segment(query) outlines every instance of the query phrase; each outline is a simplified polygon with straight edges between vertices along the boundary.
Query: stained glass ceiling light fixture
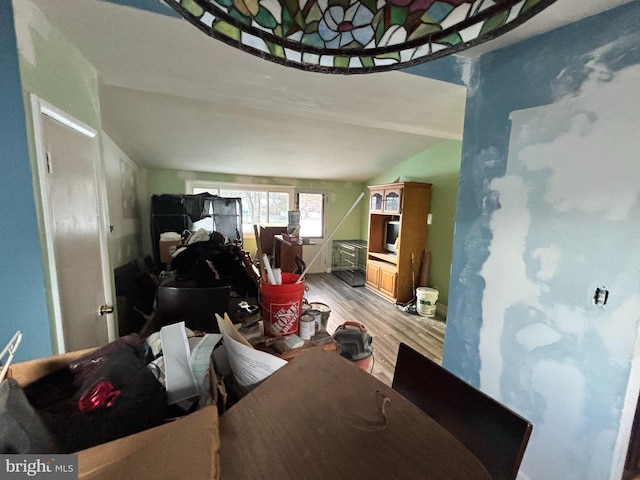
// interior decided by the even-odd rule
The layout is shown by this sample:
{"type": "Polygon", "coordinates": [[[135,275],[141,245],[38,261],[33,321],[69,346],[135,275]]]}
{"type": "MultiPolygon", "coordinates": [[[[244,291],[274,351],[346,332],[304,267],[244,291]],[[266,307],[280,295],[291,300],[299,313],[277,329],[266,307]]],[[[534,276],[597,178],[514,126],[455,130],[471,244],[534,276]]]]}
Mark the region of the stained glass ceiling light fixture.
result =
{"type": "Polygon", "coordinates": [[[294,68],[325,73],[370,73],[408,67],[460,51],[497,37],[523,23],[556,1],[554,0],[256,0],[164,0],[182,16],[208,35],[256,56],[294,68]]]}

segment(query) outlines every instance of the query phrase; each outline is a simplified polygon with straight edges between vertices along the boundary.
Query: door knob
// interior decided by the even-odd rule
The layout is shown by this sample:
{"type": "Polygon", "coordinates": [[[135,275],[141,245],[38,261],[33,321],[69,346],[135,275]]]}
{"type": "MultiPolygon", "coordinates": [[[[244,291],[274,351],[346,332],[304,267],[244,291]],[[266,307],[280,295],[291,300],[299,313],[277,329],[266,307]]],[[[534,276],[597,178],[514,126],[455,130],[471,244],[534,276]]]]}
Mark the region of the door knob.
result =
{"type": "Polygon", "coordinates": [[[109,305],[101,305],[99,309],[99,312],[101,316],[106,315],[104,314],[109,314],[113,313],[114,309],[113,306],[109,305]]]}

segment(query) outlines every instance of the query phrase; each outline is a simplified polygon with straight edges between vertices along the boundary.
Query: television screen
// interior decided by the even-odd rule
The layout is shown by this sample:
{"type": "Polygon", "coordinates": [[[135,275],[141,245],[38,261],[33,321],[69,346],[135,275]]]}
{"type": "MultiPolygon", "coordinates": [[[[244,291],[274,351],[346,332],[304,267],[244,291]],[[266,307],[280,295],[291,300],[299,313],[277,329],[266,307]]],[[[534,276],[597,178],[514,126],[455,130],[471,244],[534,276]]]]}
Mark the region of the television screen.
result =
{"type": "Polygon", "coordinates": [[[396,244],[400,231],[400,221],[393,221],[389,220],[386,224],[384,243],[384,246],[387,251],[391,253],[397,253],[396,244]]]}

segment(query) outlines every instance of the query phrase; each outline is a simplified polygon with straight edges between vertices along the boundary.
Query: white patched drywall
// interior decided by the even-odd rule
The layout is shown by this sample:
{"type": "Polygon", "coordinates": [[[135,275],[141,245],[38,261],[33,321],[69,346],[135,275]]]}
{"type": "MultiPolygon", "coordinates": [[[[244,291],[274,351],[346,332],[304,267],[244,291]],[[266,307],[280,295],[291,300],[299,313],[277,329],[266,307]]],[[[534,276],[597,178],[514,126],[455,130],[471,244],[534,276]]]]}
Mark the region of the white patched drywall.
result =
{"type": "Polygon", "coordinates": [[[619,430],[622,417],[628,417],[631,404],[624,397],[632,390],[627,385],[636,343],[640,305],[640,222],[637,212],[640,201],[640,136],[637,131],[640,106],[640,64],[612,72],[600,58],[622,48],[634,38],[626,38],[592,52],[582,72],[586,79],[578,91],[558,88],[564,94],[550,105],[512,112],[512,124],[506,175],[491,182],[498,206],[491,216],[489,255],[480,272],[485,282],[482,305],[483,319],[479,346],[481,361],[480,382],[483,390],[520,411],[535,424],[524,464],[527,474],[536,473],[535,478],[556,478],[561,471],[563,480],[607,478],[615,449],[620,446],[619,430]],[[604,286],[611,292],[606,306],[593,305],[595,287],[604,286]],[[526,465],[527,458],[547,458],[546,464],[526,465]]]}

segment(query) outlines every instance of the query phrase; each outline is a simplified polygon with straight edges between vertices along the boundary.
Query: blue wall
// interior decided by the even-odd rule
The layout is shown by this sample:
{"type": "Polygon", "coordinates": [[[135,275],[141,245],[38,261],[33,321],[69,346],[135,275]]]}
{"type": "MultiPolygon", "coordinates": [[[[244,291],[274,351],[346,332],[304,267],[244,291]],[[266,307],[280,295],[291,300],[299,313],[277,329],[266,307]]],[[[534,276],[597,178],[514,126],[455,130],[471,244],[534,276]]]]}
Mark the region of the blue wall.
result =
{"type": "Polygon", "coordinates": [[[0,177],[0,216],[2,223],[0,230],[0,321],[0,350],[17,330],[24,330],[25,334],[16,359],[21,360],[51,354],[52,346],[45,292],[45,283],[41,249],[39,237],[27,140],[25,112],[22,93],[12,7],[10,0],[0,0],[0,112],[0,160],[3,168],[0,177]]]}
{"type": "Polygon", "coordinates": [[[467,102],[443,365],[527,417],[535,427],[521,470],[531,480],[603,480],[621,472],[630,416],[638,396],[638,373],[633,369],[640,303],[640,216],[640,139],[637,133],[640,107],[640,0],[549,33],[485,55],[474,64],[467,102]],[[606,306],[593,305],[595,287],[606,286],[611,292],[606,306]]]}
{"type": "Polygon", "coordinates": [[[464,86],[465,84],[465,74],[468,66],[471,62],[468,58],[455,55],[451,55],[400,70],[404,73],[408,73],[433,79],[464,86]]]}

